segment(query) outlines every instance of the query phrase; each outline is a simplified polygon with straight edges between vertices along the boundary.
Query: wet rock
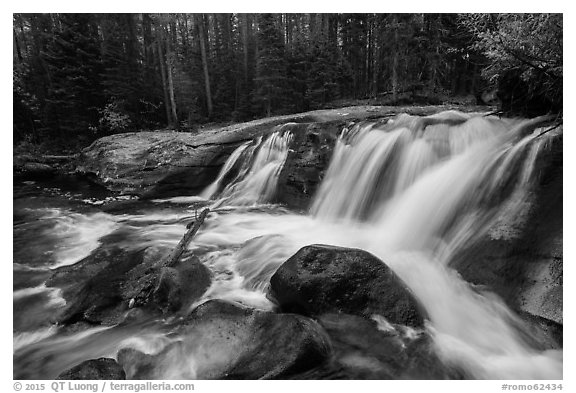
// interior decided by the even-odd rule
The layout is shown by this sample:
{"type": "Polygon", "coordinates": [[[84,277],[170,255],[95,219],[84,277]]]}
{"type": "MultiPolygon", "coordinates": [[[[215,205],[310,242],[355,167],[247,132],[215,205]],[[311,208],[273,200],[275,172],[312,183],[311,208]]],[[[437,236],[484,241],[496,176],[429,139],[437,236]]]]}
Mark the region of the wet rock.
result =
{"type": "Polygon", "coordinates": [[[561,349],[563,346],[563,325],[551,320],[525,312],[519,312],[523,322],[520,326],[516,326],[517,330],[523,339],[534,348],[543,351],[553,349],[561,349]]]}
{"type": "Polygon", "coordinates": [[[318,317],[318,322],[326,331],[330,338],[333,348],[333,355],[329,361],[314,369],[293,377],[301,379],[461,379],[466,375],[461,371],[444,364],[435,353],[431,337],[424,330],[389,324],[380,316],[376,315],[371,319],[342,313],[338,314],[324,314],[318,317]]]}
{"type": "Polygon", "coordinates": [[[316,123],[300,125],[291,128],[293,138],[286,162],[279,176],[277,202],[284,204],[297,209],[306,210],[309,206],[312,199],[323,178],[328,167],[337,138],[346,122],[337,121],[318,124],[316,123]]]}
{"type": "Polygon", "coordinates": [[[159,307],[165,313],[170,312],[174,312],[198,299],[207,289],[210,283],[210,271],[196,259],[192,262],[180,264],[175,268],[165,267],[161,268],[153,294],[153,303],[159,307]]]}
{"type": "Polygon", "coordinates": [[[96,179],[111,190],[151,198],[155,198],[182,195],[191,195],[198,193],[216,177],[220,168],[232,152],[243,143],[271,131],[274,126],[291,121],[307,120],[303,114],[262,119],[214,129],[205,129],[200,132],[185,132],[163,131],[128,133],[109,136],[99,139],[83,151],[78,160],[77,172],[96,175],[96,179]]]}
{"type": "Polygon", "coordinates": [[[182,321],[178,321],[175,336],[175,342],[169,345],[156,355],[147,355],[131,350],[122,350],[117,357],[127,371],[129,379],[168,379],[172,378],[183,379],[191,378],[202,379],[263,379],[282,378],[319,366],[330,354],[330,344],[324,331],[315,321],[302,316],[290,314],[279,314],[249,308],[219,300],[211,300],[201,305],[182,321]]]}
{"type": "Polygon", "coordinates": [[[102,247],[83,260],[71,266],[65,266],[54,270],[53,276],[48,280],[46,285],[62,288],[62,294],[68,305],[59,322],[66,324],[81,322],[112,324],[121,320],[123,312],[127,309],[123,301],[120,288],[121,283],[125,280],[126,273],[136,266],[141,262],[141,252],[133,253],[127,253],[119,249],[109,249],[102,247]]]}
{"type": "Polygon", "coordinates": [[[59,380],[126,380],[126,375],[123,368],[113,359],[107,358],[100,358],[98,359],[89,360],[80,364],[61,374],[56,378],[59,380]]]}
{"type": "Polygon", "coordinates": [[[301,249],[284,263],[271,278],[271,294],[278,302],[283,310],[312,316],[333,312],[339,312],[368,317],[378,313],[392,323],[415,327],[423,327],[425,315],[423,310],[408,288],[393,271],[380,260],[366,251],[323,245],[311,245],[301,249]]]}
{"type": "Polygon", "coordinates": [[[117,356],[118,362],[124,369],[129,379],[136,380],[149,379],[149,377],[153,375],[156,363],[156,357],[131,348],[124,348],[118,352],[117,356]]]}
{"type": "Polygon", "coordinates": [[[133,307],[142,307],[153,313],[173,313],[197,300],[209,287],[211,278],[209,270],[193,256],[184,257],[175,268],[165,268],[156,265],[170,250],[151,248],[134,252],[128,252],[118,249],[109,249],[102,247],[77,264],[56,269],[51,279],[47,281],[47,286],[57,286],[63,288],[63,295],[67,302],[67,308],[59,320],[63,324],[72,324],[82,321],[94,324],[116,324],[124,320],[128,310],[133,307]]]}
{"type": "Polygon", "coordinates": [[[523,214],[522,220],[516,215],[510,219],[502,219],[499,225],[478,241],[453,256],[450,266],[459,272],[464,280],[498,294],[514,310],[522,316],[531,315],[553,321],[559,324],[563,323],[563,154],[562,134],[551,140],[535,162],[535,172],[540,174],[539,181],[535,184],[523,214]]]}

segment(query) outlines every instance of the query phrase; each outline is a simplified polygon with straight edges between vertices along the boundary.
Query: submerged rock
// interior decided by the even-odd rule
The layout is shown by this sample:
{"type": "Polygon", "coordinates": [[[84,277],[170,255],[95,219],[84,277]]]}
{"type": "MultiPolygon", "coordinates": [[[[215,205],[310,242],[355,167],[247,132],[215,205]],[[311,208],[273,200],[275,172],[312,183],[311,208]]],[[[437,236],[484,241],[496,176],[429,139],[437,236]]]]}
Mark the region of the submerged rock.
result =
{"type": "Polygon", "coordinates": [[[353,315],[338,313],[340,314],[324,314],[318,317],[318,321],[328,334],[333,347],[333,356],[329,361],[310,371],[294,376],[299,379],[461,379],[466,376],[460,371],[444,364],[435,353],[431,337],[424,331],[387,323],[381,316],[375,315],[372,320],[353,315]]]}
{"type": "Polygon", "coordinates": [[[290,314],[279,314],[249,308],[219,300],[211,300],[201,305],[182,321],[178,321],[175,336],[175,342],[169,345],[156,355],[147,355],[132,349],[124,349],[118,353],[118,360],[128,372],[129,379],[265,379],[282,378],[314,368],[323,362],[330,355],[330,345],[327,336],[319,324],[306,317],[290,314]]]}
{"type": "Polygon", "coordinates": [[[310,245],[302,248],[282,265],[271,278],[271,294],[278,302],[283,310],[312,316],[333,312],[339,312],[363,316],[369,318],[374,314],[382,315],[391,323],[415,327],[423,327],[425,315],[423,310],[409,289],[387,265],[371,254],[362,250],[323,245],[310,245]]]}
{"type": "Polygon", "coordinates": [[[61,374],[56,378],[59,380],[126,380],[126,375],[123,368],[113,359],[107,358],[100,358],[98,359],[88,360],[76,366],[61,374]]]}

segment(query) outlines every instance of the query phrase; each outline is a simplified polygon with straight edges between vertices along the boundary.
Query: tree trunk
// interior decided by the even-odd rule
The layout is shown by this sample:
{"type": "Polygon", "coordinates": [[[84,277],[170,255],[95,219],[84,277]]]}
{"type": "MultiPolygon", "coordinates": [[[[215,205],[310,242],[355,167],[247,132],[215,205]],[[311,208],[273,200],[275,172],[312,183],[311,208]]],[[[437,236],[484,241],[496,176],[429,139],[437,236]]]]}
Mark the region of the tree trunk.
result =
{"type": "Polygon", "coordinates": [[[249,14],[242,14],[242,24],[241,22],[242,28],[243,45],[244,63],[244,73],[245,81],[248,82],[249,76],[249,14]]]}
{"type": "Polygon", "coordinates": [[[173,75],[172,71],[174,59],[173,52],[167,53],[167,63],[168,85],[169,93],[171,105],[171,109],[172,121],[176,128],[179,128],[179,126],[177,114],[177,110],[174,92],[173,75]]]}
{"type": "Polygon", "coordinates": [[[376,97],[378,93],[378,72],[380,67],[379,60],[380,56],[379,55],[377,28],[375,27],[374,35],[373,40],[373,54],[372,58],[373,62],[372,67],[372,84],[371,88],[373,97],[376,97]]]}
{"type": "Polygon", "coordinates": [[[392,88],[393,102],[396,103],[398,99],[398,52],[399,48],[398,41],[399,36],[398,31],[398,22],[395,16],[393,20],[394,36],[392,67],[392,88]]]}
{"type": "Polygon", "coordinates": [[[152,22],[149,14],[142,13],[142,33],[144,49],[144,55],[145,63],[146,67],[151,67],[153,63],[153,46],[152,31],[151,26],[152,22]]]}
{"type": "Polygon", "coordinates": [[[173,125],[171,121],[172,120],[171,113],[169,95],[168,88],[166,80],[166,73],[165,64],[162,47],[162,35],[159,30],[157,38],[159,62],[159,66],[161,73],[162,84],[164,96],[164,101],[166,112],[166,117],[168,125],[171,126],[173,125]]]}
{"type": "Polygon", "coordinates": [[[23,61],[20,47],[18,39],[16,34],[16,30],[14,28],[13,31],[13,35],[14,47],[14,51],[19,63],[23,63],[21,62],[23,61]]]}
{"type": "Polygon", "coordinates": [[[205,89],[207,105],[208,113],[208,118],[212,117],[213,108],[212,104],[212,100],[209,75],[207,55],[205,40],[206,33],[205,29],[204,18],[203,14],[197,14],[196,16],[199,35],[200,46],[204,77],[205,83],[205,89]]]}

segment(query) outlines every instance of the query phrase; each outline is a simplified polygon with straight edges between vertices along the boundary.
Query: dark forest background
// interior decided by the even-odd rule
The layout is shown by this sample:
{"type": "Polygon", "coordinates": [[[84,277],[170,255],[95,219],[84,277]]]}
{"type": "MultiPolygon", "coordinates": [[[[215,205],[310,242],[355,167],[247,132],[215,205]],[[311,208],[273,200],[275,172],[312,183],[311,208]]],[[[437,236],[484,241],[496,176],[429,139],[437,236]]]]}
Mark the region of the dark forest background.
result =
{"type": "Polygon", "coordinates": [[[81,147],[104,135],[138,130],[167,128],[191,131],[203,124],[243,121],[261,117],[353,104],[375,104],[379,105],[456,103],[467,104],[498,103],[504,113],[525,116],[562,111],[562,14],[240,14],[13,14],[13,78],[14,142],[81,147]]]}

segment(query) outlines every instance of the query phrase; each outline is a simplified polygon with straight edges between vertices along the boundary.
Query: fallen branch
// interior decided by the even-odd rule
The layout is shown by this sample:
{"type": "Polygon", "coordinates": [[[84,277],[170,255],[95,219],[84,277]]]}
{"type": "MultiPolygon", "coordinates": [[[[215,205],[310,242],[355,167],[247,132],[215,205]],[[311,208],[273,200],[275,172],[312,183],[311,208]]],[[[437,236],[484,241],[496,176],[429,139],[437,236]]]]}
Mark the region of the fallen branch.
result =
{"type": "Polygon", "coordinates": [[[77,154],[72,154],[74,155],[43,155],[42,158],[46,160],[55,160],[53,161],[68,160],[73,159],[77,157],[77,154]]]}
{"type": "Polygon", "coordinates": [[[187,248],[188,245],[199,229],[203,223],[210,210],[209,208],[205,208],[196,219],[187,225],[188,230],[172,252],[171,252],[169,256],[160,263],[160,266],[171,267],[175,266],[182,255],[187,248]]]}
{"type": "MultiPolygon", "coordinates": [[[[198,217],[187,225],[187,231],[175,248],[166,258],[162,259],[151,268],[147,270],[144,276],[140,278],[136,288],[128,303],[128,308],[139,307],[151,304],[154,304],[164,311],[163,306],[158,303],[159,301],[155,296],[163,285],[172,285],[175,283],[170,284],[170,280],[166,281],[166,268],[172,268],[176,265],[192,239],[199,229],[211,209],[205,208],[198,217]]],[[[166,289],[168,294],[170,289],[166,289]]]]}
{"type": "Polygon", "coordinates": [[[538,135],[537,134],[536,138],[540,137],[549,132],[559,127],[564,123],[561,122],[557,124],[556,125],[549,128],[538,135]]]}

